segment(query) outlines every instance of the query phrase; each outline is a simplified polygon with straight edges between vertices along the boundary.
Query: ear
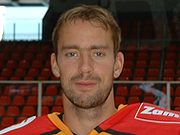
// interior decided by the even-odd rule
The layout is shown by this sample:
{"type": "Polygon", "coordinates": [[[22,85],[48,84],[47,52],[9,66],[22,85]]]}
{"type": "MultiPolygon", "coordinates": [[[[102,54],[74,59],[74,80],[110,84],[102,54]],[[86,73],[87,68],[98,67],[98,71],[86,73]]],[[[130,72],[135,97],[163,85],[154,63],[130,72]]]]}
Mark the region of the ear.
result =
{"type": "Polygon", "coordinates": [[[59,78],[60,76],[60,71],[58,66],[57,59],[55,53],[52,53],[51,56],[51,68],[53,73],[55,77],[59,78]]]}
{"type": "Polygon", "coordinates": [[[124,56],[122,52],[118,52],[118,53],[116,57],[114,68],[114,78],[118,78],[122,71],[124,63],[124,56]]]}

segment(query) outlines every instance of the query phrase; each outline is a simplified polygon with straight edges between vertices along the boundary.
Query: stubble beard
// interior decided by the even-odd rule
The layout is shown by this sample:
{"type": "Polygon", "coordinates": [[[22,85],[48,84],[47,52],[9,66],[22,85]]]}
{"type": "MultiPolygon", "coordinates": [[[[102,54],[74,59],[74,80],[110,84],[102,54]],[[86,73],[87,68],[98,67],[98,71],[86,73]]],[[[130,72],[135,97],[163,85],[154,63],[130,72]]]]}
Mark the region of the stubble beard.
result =
{"type": "MultiPolygon", "coordinates": [[[[78,108],[85,109],[90,109],[95,108],[102,105],[105,102],[109,95],[112,89],[112,85],[111,83],[102,85],[105,87],[101,88],[100,87],[101,82],[102,82],[100,77],[96,76],[89,76],[83,79],[87,80],[95,80],[97,83],[98,84],[96,89],[94,93],[88,93],[84,92],[86,93],[77,94],[77,90],[76,90],[71,87],[72,85],[69,85],[68,88],[64,88],[66,87],[62,85],[64,94],[73,105],[78,108]]],[[[73,82],[79,79],[82,79],[83,77],[79,75],[79,76],[72,77],[70,81],[71,83],[72,84],[73,84],[73,82]]],[[[94,91],[93,89],[92,92],[94,91]]],[[[83,91],[85,91],[84,89],[83,91]]]]}

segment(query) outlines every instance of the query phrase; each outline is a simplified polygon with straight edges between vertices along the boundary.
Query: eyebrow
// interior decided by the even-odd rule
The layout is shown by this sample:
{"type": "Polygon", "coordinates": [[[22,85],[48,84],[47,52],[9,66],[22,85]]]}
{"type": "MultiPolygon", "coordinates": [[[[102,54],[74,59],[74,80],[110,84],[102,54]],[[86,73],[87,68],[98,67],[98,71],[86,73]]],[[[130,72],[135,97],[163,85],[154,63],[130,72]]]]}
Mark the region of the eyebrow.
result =
{"type": "Polygon", "coordinates": [[[89,48],[93,49],[108,49],[110,47],[107,45],[94,45],[89,48]]]}
{"type": "MultiPolygon", "coordinates": [[[[107,49],[110,47],[107,45],[103,45],[99,44],[101,45],[93,45],[89,48],[81,48],[84,49],[88,49],[92,50],[99,49],[107,49]]],[[[63,46],[61,47],[62,51],[65,50],[72,49],[76,49],[81,50],[81,49],[79,46],[75,45],[66,45],[68,46],[63,46]]]]}

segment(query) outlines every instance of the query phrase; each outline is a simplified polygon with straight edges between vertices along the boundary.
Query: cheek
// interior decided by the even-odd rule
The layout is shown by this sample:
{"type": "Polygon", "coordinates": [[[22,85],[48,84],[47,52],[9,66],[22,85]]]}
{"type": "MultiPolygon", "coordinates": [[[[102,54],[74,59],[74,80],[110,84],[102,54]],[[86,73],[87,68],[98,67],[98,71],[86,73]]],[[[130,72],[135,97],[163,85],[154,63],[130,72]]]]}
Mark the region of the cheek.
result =
{"type": "Polygon", "coordinates": [[[114,71],[113,64],[112,62],[107,62],[104,64],[100,64],[98,65],[97,63],[97,67],[99,68],[94,68],[99,70],[94,72],[100,73],[98,74],[100,75],[106,80],[110,80],[114,77],[113,76],[114,71]]]}
{"type": "Polygon", "coordinates": [[[71,76],[72,73],[66,68],[64,68],[60,70],[60,75],[61,77],[60,78],[61,84],[63,88],[67,88],[69,85],[69,81],[70,83],[69,79],[70,81],[72,74],[71,76]]]}
{"type": "Polygon", "coordinates": [[[77,67],[77,65],[73,63],[69,64],[70,63],[64,63],[62,62],[59,67],[60,67],[60,74],[61,78],[66,79],[67,79],[73,75],[76,71],[77,67]]]}

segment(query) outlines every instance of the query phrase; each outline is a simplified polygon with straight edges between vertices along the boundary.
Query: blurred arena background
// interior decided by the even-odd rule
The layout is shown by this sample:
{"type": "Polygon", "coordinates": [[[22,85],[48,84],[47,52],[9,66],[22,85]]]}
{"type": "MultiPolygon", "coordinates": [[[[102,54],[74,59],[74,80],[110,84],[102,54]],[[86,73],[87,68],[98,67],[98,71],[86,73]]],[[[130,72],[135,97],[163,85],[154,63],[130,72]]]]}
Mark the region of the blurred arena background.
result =
{"type": "Polygon", "coordinates": [[[115,91],[115,101],[116,105],[121,104],[131,104],[137,102],[147,102],[156,104],[169,109],[180,111],[180,0],[0,0],[0,88],[0,129],[21,121],[33,115],[41,115],[56,111],[62,111],[61,90],[58,79],[52,75],[50,67],[50,55],[52,51],[52,47],[51,38],[52,30],[58,18],[62,12],[78,4],[97,4],[110,10],[116,18],[122,30],[122,40],[121,49],[125,56],[125,63],[123,71],[120,77],[114,81],[115,91]],[[156,93],[151,91],[153,89],[156,93]]]}

